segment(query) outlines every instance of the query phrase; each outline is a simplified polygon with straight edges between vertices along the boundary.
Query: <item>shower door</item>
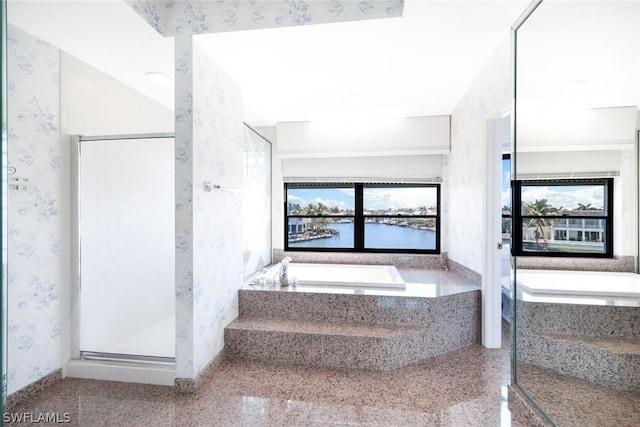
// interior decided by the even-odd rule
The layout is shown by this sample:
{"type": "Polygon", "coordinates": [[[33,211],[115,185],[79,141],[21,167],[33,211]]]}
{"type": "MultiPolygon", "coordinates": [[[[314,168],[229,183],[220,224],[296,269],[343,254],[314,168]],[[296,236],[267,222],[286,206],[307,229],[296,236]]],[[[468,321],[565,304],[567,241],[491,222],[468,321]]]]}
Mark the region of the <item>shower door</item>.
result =
{"type": "Polygon", "coordinates": [[[169,360],[175,358],[174,212],[174,139],[171,134],[75,138],[77,163],[77,214],[76,239],[78,246],[76,265],[78,280],[77,297],[77,347],[74,355],[86,358],[112,358],[169,360]]]}

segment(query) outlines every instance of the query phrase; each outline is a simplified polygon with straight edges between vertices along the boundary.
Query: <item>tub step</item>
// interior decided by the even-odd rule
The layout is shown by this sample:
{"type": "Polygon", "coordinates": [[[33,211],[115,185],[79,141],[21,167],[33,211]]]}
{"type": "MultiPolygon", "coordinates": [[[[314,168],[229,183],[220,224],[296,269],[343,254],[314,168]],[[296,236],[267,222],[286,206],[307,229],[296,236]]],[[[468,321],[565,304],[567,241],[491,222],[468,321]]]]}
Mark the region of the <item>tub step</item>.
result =
{"type": "Polygon", "coordinates": [[[537,343],[538,353],[530,362],[556,371],[568,375],[582,379],[611,388],[621,390],[640,391],[640,340],[631,338],[592,336],[583,336],[556,334],[538,335],[537,343]]]}
{"type": "Polygon", "coordinates": [[[225,339],[226,353],[228,357],[284,363],[364,369],[391,370],[428,357],[429,346],[428,331],[421,327],[386,325],[369,325],[340,322],[325,322],[267,318],[238,318],[225,328],[225,339]]]}
{"type": "Polygon", "coordinates": [[[383,370],[393,369],[480,342],[480,291],[476,290],[437,297],[413,297],[394,295],[371,295],[360,293],[341,293],[311,292],[300,289],[278,290],[240,289],[239,294],[239,317],[225,328],[225,353],[228,357],[296,364],[383,370]]]}

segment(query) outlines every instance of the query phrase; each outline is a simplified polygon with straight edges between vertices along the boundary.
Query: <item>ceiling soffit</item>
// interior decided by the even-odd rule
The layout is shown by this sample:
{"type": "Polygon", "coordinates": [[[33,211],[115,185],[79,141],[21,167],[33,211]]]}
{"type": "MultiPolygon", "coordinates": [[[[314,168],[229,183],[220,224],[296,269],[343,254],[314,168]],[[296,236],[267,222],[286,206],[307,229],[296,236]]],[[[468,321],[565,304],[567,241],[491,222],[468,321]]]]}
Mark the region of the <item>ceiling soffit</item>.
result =
{"type": "Polygon", "coordinates": [[[386,18],[401,17],[403,12],[404,0],[339,0],[323,1],[303,0],[294,2],[289,0],[263,0],[241,1],[236,0],[200,1],[149,0],[126,0],[127,4],[131,7],[156,30],[164,36],[191,35],[268,28],[386,18]]]}

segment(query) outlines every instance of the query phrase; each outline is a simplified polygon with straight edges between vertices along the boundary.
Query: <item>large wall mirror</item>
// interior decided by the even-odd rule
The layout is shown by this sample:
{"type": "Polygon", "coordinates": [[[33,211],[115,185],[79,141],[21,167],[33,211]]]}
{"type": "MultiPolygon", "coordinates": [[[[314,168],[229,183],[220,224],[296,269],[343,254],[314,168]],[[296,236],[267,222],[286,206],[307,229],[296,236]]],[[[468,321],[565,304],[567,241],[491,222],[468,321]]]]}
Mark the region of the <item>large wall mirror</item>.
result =
{"type": "Polygon", "coordinates": [[[514,374],[516,388],[555,425],[636,425],[640,417],[640,278],[638,274],[638,102],[640,87],[640,1],[585,1],[543,0],[532,3],[528,13],[514,26],[515,92],[514,150],[512,154],[513,204],[513,296],[514,374]]]}

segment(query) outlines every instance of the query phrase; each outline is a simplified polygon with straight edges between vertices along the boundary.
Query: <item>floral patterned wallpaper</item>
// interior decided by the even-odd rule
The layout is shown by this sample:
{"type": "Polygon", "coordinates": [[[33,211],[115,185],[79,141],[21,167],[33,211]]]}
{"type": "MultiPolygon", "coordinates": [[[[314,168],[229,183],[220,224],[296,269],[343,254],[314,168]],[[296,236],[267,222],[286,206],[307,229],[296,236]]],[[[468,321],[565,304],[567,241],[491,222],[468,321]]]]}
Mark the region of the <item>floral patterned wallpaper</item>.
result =
{"type": "Polygon", "coordinates": [[[176,376],[180,378],[194,378],[223,348],[223,327],[237,316],[237,291],[242,285],[242,198],[239,190],[243,187],[242,165],[243,117],[241,90],[210,57],[193,37],[177,37],[176,42],[176,150],[177,154],[176,175],[176,285],[177,305],[176,376]],[[205,190],[205,181],[221,187],[210,191],[205,190]]]}
{"type": "Polygon", "coordinates": [[[8,377],[7,381],[8,393],[15,391],[60,368],[60,308],[59,291],[63,274],[60,261],[62,220],[60,214],[59,182],[60,178],[59,107],[60,54],[57,48],[10,25],[8,31],[8,125],[8,160],[16,172],[9,177],[8,212],[8,377]],[[23,189],[12,188],[16,184],[27,187],[23,189]]]}
{"type": "Polygon", "coordinates": [[[445,179],[449,203],[442,215],[449,219],[448,236],[448,254],[449,258],[478,273],[483,272],[484,230],[484,200],[486,176],[485,158],[486,154],[487,122],[498,117],[511,103],[511,87],[509,37],[505,33],[505,38],[469,90],[453,112],[451,119],[451,154],[446,156],[445,179]]]}
{"type": "Polygon", "coordinates": [[[402,16],[404,0],[328,0],[324,1],[312,0],[228,0],[206,1],[146,0],[126,0],[129,5],[163,36],[172,36],[180,34],[202,34],[206,33],[313,24],[402,16]]]}

